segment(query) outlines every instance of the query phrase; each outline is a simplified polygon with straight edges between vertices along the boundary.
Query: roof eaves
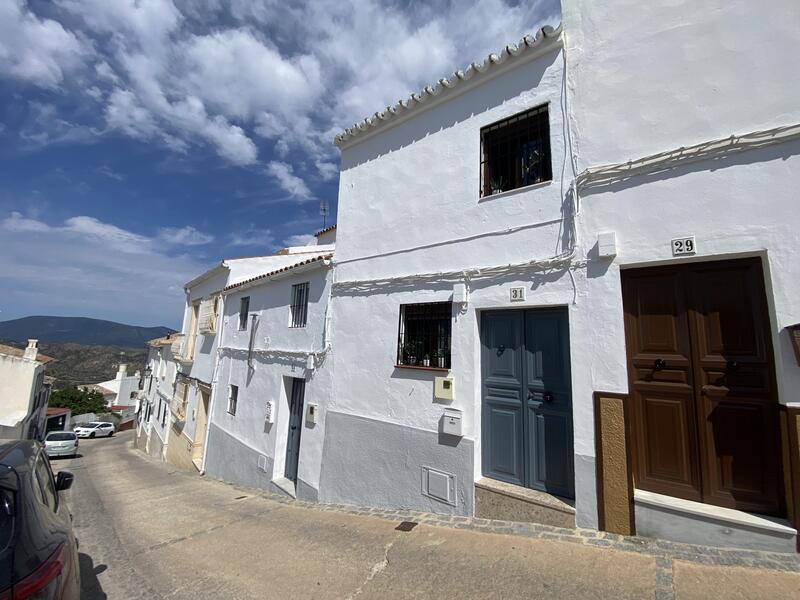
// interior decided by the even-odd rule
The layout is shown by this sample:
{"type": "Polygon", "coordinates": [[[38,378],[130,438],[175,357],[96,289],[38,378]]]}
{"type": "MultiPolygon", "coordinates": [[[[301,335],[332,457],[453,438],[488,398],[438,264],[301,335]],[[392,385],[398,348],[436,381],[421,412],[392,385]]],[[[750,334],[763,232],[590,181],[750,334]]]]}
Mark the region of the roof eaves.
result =
{"type": "Polygon", "coordinates": [[[314,233],[314,237],[318,237],[334,230],[336,230],[337,226],[338,225],[334,224],[332,225],[314,233]]]}
{"type": "Polygon", "coordinates": [[[326,254],[318,256],[274,270],[270,272],[262,274],[228,286],[223,289],[223,294],[235,290],[242,289],[261,282],[308,265],[322,261],[332,259],[333,253],[326,254]]]}
{"type": "Polygon", "coordinates": [[[188,282],[184,285],[184,290],[188,290],[188,289],[193,287],[205,280],[211,277],[215,274],[222,269],[230,269],[224,259],[203,273],[192,280],[188,282]]]}
{"type": "Polygon", "coordinates": [[[434,85],[427,86],[422,90],[400,100],[395,104],[364,119],[345,129],[334,137],[334,144],[342,149],[355,139],[377,130],[401,118],[445,92],[461,86],[469,80],[477,81],[487,76],[487,72],[496,72],[496,66],[520,55],[527,54],[532,50],[547,47],[546,42],[559,40],[563,27],[559,24],[556,28],[545,26],[538,30],[535,35],[526,35],[516,44],[508,44],[498,53],[492,53],[481,63],[473,62],[466,69],[455,71],[450,78],[442,78],[434,85]]]}

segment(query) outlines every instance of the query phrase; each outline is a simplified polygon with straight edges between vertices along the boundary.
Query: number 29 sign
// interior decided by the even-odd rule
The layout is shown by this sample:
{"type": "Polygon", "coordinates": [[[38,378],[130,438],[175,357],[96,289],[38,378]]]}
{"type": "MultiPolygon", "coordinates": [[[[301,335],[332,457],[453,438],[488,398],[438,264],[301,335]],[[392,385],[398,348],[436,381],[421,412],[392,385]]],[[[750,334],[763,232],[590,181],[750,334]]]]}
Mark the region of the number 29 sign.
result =
{"type": "Polygon", "coordinates": [[[679,238],[671,240],[672,252],[673,256],[692,255],[696,253],[696,245],[694,236],[679,238]]]}

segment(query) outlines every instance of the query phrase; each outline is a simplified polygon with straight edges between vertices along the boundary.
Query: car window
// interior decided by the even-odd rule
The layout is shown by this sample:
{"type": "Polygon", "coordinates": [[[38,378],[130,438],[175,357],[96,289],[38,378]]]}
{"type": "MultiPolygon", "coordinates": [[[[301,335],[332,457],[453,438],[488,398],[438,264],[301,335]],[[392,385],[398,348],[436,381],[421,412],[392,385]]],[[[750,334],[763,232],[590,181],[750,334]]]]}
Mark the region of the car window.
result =
{"type": "Polygon", "coordinates": [[[46,459],[42,453],[37,457],[35,469],[36,477],[39,482],[45,504],[55,511],[58,505],[57,495],[52,473],[46,459]]]}
{"type": "Polygon", "coordinates": [[[70,441],[75,439],[76,435],[71,432],[52,432],[46,436],[46,441],[70,441]]]}

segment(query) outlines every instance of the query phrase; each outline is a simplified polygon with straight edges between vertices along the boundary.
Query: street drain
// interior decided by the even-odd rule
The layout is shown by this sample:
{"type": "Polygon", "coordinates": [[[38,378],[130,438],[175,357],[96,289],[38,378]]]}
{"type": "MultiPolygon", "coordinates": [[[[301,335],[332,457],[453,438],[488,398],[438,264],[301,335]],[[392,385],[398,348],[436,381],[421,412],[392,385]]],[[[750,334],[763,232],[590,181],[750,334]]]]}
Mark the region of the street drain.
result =
{"type": "Polygon", "coordinates": [[[418,525],[418,523],[409,521],[403,521],[394,529],[403,532],[409,532],[418,525]]]}

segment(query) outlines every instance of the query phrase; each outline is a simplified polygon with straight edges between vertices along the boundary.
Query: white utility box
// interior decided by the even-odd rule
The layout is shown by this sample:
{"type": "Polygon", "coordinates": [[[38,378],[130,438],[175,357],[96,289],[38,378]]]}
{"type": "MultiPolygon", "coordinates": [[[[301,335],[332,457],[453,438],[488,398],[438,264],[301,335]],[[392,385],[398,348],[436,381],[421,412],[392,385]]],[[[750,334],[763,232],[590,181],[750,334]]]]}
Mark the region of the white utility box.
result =
{"type": "Polygon", "coordinates": [[[597,244],[598,248],[598,257],[603,258],[610,258],[615,257],[617,253],[615,232],[603,232],[598,234],[597,244]]]}
{"type": "Polygon", "coordinates": [[[319,410],[318,403],[308,403],[307,406],[306,420],[306,424],[312,425],[316,424],[319,410]]]}
{"type": "Polygon", "coordinates": [[[269,424],[274,424],[274,403],[271,401],[267,401],[265,405],[265,422],[269,424]]]}
{"type": "Polygon", "coordinates": [[[462,413],[460,410],[448,408],[444,410],[442,421],[443,421],[442,431],[446,434],[457,436],[462,436],[462,413]]]}
{"type": "Polygon", "coordinates": [[[448,376],[449,377],[435,377],[435,398],[441,400],[446,400],[450,401],[454,400],[454,382],[453,378],[448,376]]]}

